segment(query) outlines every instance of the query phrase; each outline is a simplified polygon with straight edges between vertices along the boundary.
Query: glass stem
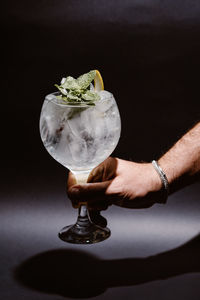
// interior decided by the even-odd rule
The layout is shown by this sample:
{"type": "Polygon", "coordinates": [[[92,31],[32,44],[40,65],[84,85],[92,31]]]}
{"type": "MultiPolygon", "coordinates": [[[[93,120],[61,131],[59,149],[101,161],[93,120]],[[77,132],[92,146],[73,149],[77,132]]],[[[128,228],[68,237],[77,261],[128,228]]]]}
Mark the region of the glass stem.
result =
{"type": "Polygon", "coordinates": [[[81,205],[79,209],[79,216],[82,217],[87,217],[88,214],[87,207],[86,205],[81,205]]]}
{"type": "Polygon", "coordinates": [[[91,225],[91,222],[88,215],[88,210],[86,205],[82,205],[79,207],[79,211],[78,218],[76,224],[76,226],[81,227],[87,227],[91,225]]]}
{"type": "MultiPolygon", "coordinates": [[[[92,224],[91,223],[88,212],[87,205],[85,204],[81,204],[79,208],[78,217],[77,221],[75,226],[80,227],[88,227],[92,224]]],[[[87,181],[90,171],[85,172],[75,173],[74,173],[77,183],[78,184],[82,184],[87,183],[87,181]]]]}

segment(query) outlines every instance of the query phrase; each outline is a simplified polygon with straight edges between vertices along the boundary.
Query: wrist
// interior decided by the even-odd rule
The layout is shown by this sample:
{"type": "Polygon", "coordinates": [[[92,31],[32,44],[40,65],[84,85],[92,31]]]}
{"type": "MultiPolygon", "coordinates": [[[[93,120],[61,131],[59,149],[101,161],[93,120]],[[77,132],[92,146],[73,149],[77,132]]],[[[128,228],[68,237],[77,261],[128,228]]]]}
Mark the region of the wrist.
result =
{"type": "Polygon", "coordinates": [[[167,178],[169,185],[170,185],[174,182],[176,178],[175,173],[175,171],[173,167],[169,161],[168,161],[163,157],[158,160],[158,163],[160,167],[161,167],[167,178]]]}

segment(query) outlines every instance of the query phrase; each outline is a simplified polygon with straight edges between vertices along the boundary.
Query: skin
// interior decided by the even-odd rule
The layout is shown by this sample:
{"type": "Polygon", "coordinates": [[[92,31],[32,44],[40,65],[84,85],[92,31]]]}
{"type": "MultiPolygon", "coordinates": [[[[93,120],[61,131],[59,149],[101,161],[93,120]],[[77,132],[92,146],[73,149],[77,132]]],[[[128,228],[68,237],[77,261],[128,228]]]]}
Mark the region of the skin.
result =
{"type": "MultiPolygon", "coordinates": [[[[88,179],[88,183],[80,185],[76,184],[76,180],[73,174],[69,173],[67,185],[67,192],[72,204],[76,209],[82,201],[86,200],[90,211],[97,211],[106,209],[109,205],[113,204],[129,208],[147,208],[158,202],[162,201],[163,194],[162,183],[159,176],[153,167],[151,163],[139,163],[128,161],[122,159],[109,157],[92,171],[88,179]]],[[[164,171],[168,179],[169,183],[170,193],[182,188],[196,180],[200,173],[200,122],[190,130],[166,153],[157,161],[164,171]]]]}

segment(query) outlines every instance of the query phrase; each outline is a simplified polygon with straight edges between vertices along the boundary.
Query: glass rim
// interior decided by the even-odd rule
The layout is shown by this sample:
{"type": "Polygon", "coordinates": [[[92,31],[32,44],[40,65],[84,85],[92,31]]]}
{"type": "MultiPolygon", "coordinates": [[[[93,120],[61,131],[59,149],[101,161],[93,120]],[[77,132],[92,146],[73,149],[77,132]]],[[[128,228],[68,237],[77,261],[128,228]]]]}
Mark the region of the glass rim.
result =
{"type": "MultiPolygon", "coordinates": [[[[71,107],[75,108],[78,107],[76,108],[85,107],[93,107],[93,105],[90,105],[86,103],[88,102],[82,103],[84,102],[80,103],[76,102],[64,103],[60,102],[60,103],[54,100],[57,100],[56,96],[61,94],[59,93],[61,92],[54,92],[52,93],[51,93],[45,96],[45,100],[52,102],[57,105],[59,106],[66,107],[71,107]]],[[[110,93],[110,97],[106,97],[105,99],[107,99],[111,97],[113,97],[114,98],[112,93],[108,92],[110,93]]],[[[101,101],[99,100],[96,101],[92,103],[94,103],[98,101],[101,101]]]]}

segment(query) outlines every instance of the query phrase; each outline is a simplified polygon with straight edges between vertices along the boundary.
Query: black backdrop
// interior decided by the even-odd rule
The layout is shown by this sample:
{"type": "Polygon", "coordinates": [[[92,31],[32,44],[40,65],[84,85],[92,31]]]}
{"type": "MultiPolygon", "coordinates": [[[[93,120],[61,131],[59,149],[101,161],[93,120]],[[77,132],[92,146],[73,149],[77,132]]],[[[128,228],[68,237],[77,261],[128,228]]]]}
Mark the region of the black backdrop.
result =
{"type": "Polygon", "coordinates": [[[120,1],[93,0],[93,1],[70,0],[14,1],[9,0],[4,3],[1,20],[1,39],[5,53],[2,59],[3,68],[2,103],[2,147],[7,159],[3,160],[8,170],[8,164],[12,168],[35,167],[42,168],[42,165],[51,168],[55,165],[42,147],[39,136],[38,123],[41,106],[45,95],[55,90],[53,84],[60,81],[61,77],[69,74],[75,77],[94,68],[101,70],[105,83],[105,88],[113,92],[117,101],[122,116],[122,134],[120,142],[114,154],[127,159],[140,160],[150,160],[160,155],[186,130],[198,120],[200,104],[199,98],[200,40],[200,6],[199,1],[183,1],[179,0],[155,1],[132,1],[128,0],[120,1]]]}

